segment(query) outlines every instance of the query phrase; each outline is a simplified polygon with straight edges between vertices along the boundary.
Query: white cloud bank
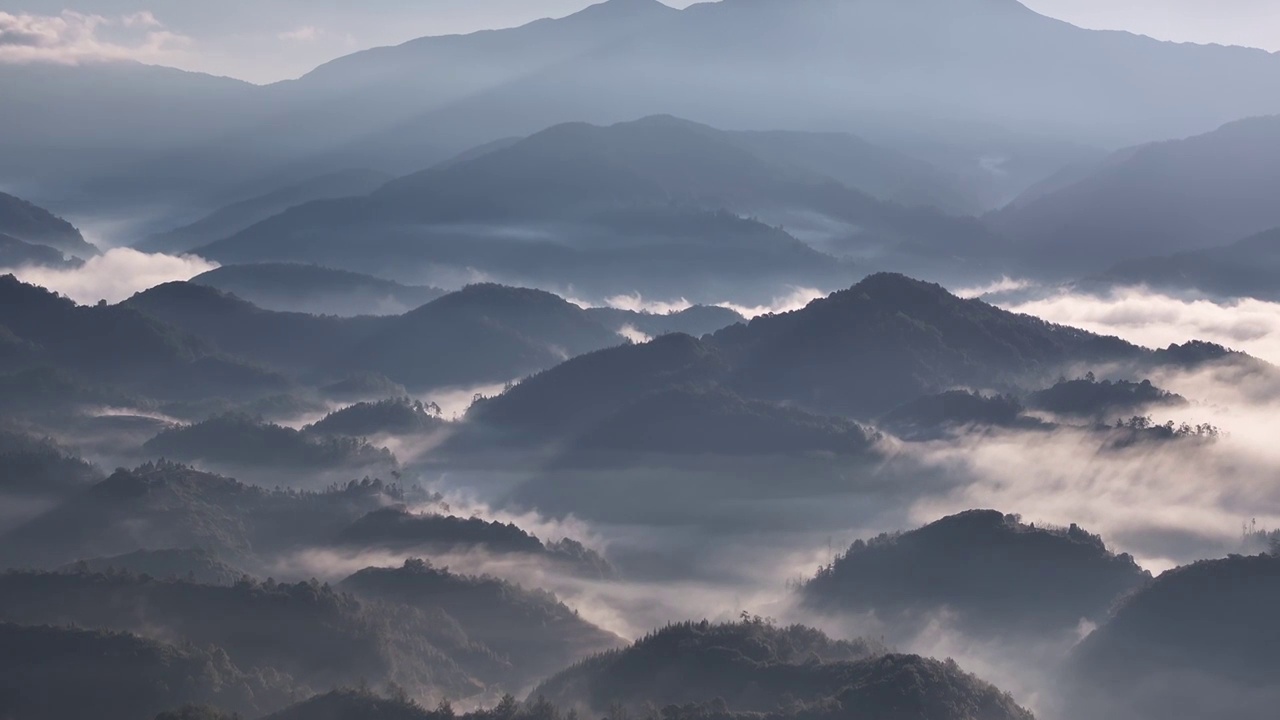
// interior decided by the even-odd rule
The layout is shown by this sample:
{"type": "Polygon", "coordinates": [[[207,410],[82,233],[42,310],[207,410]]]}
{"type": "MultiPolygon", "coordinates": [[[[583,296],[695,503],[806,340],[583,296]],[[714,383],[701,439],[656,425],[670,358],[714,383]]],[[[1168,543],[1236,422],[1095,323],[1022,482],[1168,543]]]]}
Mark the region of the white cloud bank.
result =
{"type": "Polygon", "coordinates": [[[1194,339],[1214,342],[1280,365],[1280,304],[1251,299],[1221,302],[1200,298],[1180,298],[1141,288],[1125,288],[1103,295],[1077,294],[1062,292],[1038,299],[1001,304],[1006,310],[1033,315],[1049,321],[1108,335],[1114,335],[1147,347],[1162,347],[1194,339]]]}
{"type": "Polygon", "coordinates": [[[111,17],[65,10],[57,15],[43,15],[21,12],[16,13],[0,11],[0,63],[30,63],[41,62],[74,65],[89,62],[132,60],[147,62],[172,61],[176,51],[190,44],[190,38],[168,30],[150,11],[111,17]]]}
{"type": "Polygon", "coordinates": [[[90,304],[103,300],[114,304],[136,293],[167,282],[188,280],[195,276],[216,268],[217,264],[193,255],[177,256],[145,253],[129,248],[115,248],[89,260],[80,267],[71,269],[31,266],[12,269],[0,270],[0,274],[11,273],[24,282],[39,285],[67,296],[79,303],[90,304]]]}

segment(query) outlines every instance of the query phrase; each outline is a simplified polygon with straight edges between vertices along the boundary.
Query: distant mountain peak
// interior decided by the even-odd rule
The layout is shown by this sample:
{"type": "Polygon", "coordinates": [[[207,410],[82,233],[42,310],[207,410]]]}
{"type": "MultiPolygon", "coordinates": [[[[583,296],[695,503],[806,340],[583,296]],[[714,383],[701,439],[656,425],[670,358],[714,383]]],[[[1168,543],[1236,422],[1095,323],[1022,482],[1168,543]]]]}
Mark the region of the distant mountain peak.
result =
{"type": "Polygon", "coordinates": [[[673,14],[679,11],[657,0],[606,0],[592,5],[568,17],[572,18],[589,19],[631,17],[639,16],[646,17],[662,14],[673,14]]]}

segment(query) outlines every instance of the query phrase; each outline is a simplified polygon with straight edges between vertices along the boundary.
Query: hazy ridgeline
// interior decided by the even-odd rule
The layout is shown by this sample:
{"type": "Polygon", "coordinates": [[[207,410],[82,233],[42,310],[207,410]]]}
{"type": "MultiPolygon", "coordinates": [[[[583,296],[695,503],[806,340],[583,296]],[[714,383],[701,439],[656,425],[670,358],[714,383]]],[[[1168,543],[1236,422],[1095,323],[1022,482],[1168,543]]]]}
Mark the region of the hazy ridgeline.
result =
{"type": "Polygon", "coordinates": [[[129,31],[167,44],[164,15],[0,14],[0,482],[0,718],[160,720],[1181,720],[1275,717],[1280,589],[1280,204],[1280,55],[1076,28],[1008,0],[724,0],[675,9],[652,0],[610,0],[559,20],[354,52],[295,80],[262,86],[122,60],[129,31]],[[59,45],[84,24],[88,44],[59,45]]]}

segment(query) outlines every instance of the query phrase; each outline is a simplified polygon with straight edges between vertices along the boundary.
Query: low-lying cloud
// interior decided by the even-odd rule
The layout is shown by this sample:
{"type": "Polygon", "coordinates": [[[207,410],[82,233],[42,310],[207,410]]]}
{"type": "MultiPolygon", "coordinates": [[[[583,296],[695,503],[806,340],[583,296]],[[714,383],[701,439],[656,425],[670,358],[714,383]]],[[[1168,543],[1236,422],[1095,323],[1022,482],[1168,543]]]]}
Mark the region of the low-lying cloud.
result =
{"type": "Polygon", "coordinates": [[[80,304],[91,304],[105,299],[108,303],[120,302],[136,293],[167,282],[188,280],[197,275],[217,268],[218,264],[193,255],[178,256],[159,254],[148,254],[129,248],[114,248],[85,262],[82,266],[70,269],[30,266],[4,270],[0,273],[12,273],[22,281],[42,286],[71,298],[80,304]]]}
{"type": "Polygon", "coordinates": [[[1129,287],[1098,295],[1061,291],[1036,299],[1001,303],[1007,310],[1033,315],[1049,321],[1108,335],[1115,335],[1146,347],[1162,347],[1195,339],[1213,342],[1251,354],[1273,363],[1280,363],[1280,304],[1251,299],[1216,301],[1210,299],[1178,297],[1139,287],[1129,287]]]}

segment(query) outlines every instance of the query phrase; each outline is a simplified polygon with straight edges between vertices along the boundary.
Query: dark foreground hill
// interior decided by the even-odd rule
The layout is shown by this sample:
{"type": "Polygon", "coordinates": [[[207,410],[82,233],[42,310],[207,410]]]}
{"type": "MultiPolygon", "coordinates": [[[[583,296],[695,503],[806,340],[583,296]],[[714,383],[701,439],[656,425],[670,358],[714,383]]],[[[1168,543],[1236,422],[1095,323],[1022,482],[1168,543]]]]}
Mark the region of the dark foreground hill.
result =
{"type": "Polygon", "coordinates": [[[953,662],[944,663],[913,656],[891,655],[870,644],[832,641],[816,630],[800,627],[778,628],[759,620],[726,625],[691,623],[670,626],[644,638],[628,648],[593,657],[558,674],[536,688],[530,697],[544,697],[554,705],[583,708],[595,714],[616,706],[637,710],[646,706],[684,706],[690,714],[722,715],[727,712],[770,712],[782,704],[797,703],[815,718],[844,716],[931,720],[971,718],[1028,720],[1032,716],[1017,706],[1009,696],[959,669],[953,662]]]}
{"type": "Polygon", "coordinates": [[[1280,630],[1273,607],[1280,597],[1280,557],[1264,555],[1201,562],[1164,573],[1123,602],[1110,620],[1079,644],[1071,663],[1074,683],[1069,688],[1065,711],[1102,720],[1187,720],[1206,717],[1264,718],[1272,716],[1280,696],[1273,681],[1279,668],[1273,646],[1280,630]]]}
{"type": "Polygon", "coordinates": [[[887,622],[923,628],[940,610],[952,613],[961,629],[986,636],[1027,635],[1044,638],[1075,630],[1082,621],[1103,621],[1114,602],[1150,578],[1129,556],[1111,553],[1100,538],[1073,525],[1066,529],[1037,527],[994,511],[972,511],[944,519],[914,531],[857,542],[801,589],[803,601],[809,606],[832,614],[873,612],[887,622]]]}
{"type": "Polygon", "coordinates": [[[217,646],[240,667],[277,671],[307,685],[320,688],[354,684],[362,677],[379,683],[396,682],[418,694],[443,693],[462,698],[479,691],[485,682],[497,682],[508,672],[504,662],[468,638],[445,616],[394,606],[373,607],[316,582],[289,584],[246,580],[231,586],[202,585],[187,581],[166,581],[126,574],[98,574],[10,572],[0,576],[0,621],[32,625],[67,625],[102,630],[120,631],[202,647],[217,646]]]}
{"type": "Polygon", "coordinates": [[[0,712],[11,717],[32,720],[62,720],[66,718],[92,717],[104,720],[138,720],[184,704],[209,704],[252,717],[291,703],[301,692],[288,676],[271,670],[246,670],[234,664],[223,650],[215,647],[175,646],[122,633],[0,623],[0,712]]]}

